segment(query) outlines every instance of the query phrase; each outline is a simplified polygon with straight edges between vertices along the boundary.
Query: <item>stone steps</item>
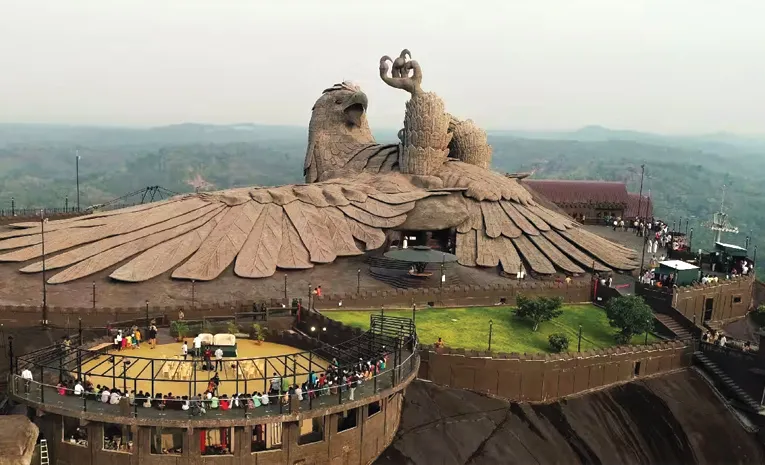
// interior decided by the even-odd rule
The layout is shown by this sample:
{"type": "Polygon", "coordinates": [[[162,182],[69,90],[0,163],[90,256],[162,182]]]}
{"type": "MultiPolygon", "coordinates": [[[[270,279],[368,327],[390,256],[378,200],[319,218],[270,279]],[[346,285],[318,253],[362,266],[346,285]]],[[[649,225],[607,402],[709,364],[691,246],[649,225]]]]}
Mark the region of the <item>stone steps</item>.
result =
{"type": "Polygon", "coordinates": [[[728,391],[734,394],[737,399],[748,409],[755,413],[761,412],[761,405],[741,388],[712,361],[701,351],[695,351],[694,356],[701,364],[706,372],[711,374],[725,386],[728,391]]]}
{"type": "Polygon", "coordinates": [[[655,319],[668,329],[674,334],[676,339],[683,340],[688,340],[692,337],[691,333],[672,317],[668,315],[659,313],[654,313],[655,319]]]}

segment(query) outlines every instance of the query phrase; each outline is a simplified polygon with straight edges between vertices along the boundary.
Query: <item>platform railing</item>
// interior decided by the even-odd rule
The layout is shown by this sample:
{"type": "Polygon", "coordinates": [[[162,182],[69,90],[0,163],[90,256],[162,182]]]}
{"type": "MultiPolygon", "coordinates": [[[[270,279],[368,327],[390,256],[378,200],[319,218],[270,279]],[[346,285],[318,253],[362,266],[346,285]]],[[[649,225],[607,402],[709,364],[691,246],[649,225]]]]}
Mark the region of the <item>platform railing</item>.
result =
{"type": "MultiPolygon", "coordinates": [[[[324,409],[370,397],[400,384],[412,375],[419,368],[419,354],[415,343],[411,351],[403,347],[397,347],[389,356],[389,360],[384,369],[372,370],[373,374],[360,380],[355,388],[350,381],[322,385],[312,384],[308,375],[303,385],[307,387],[301,394],[280,391],[276,392],[248,391],[248,379],[242,380],[243,392],[238,396],[240,406],[223,409],[220,404],[223,398],[218,398],[219,408],[212,408],[212,401],[198,395],[175,396],[171,399],[160,397],[158,393],[147,396],[135,395],[138,391],[137,380],[125,378],[123,387],[116,387],[121,393],[132,392],[132,395],[123,395],[114,403],[100,401],[101,393],[75,394],[73,389],[39,381],[46,378],[45,368],[41,366],[39,374],[33,374],[33,380],[25,380],[18,374],[11,375],[10,391],[19,401],[27,400],[42,406],[77,412],[91,412],[109,415],[160,420],[223,419],[262,417],[287,414],[314,409],[324,409]],[[253,394],[267,394],[269,402],[265,405],[255,406],[253,394]],[[131,389],[128,382],[133,384],[131,389]]],[[[233,406],[233,396],[226,398],[233,406]]]]}

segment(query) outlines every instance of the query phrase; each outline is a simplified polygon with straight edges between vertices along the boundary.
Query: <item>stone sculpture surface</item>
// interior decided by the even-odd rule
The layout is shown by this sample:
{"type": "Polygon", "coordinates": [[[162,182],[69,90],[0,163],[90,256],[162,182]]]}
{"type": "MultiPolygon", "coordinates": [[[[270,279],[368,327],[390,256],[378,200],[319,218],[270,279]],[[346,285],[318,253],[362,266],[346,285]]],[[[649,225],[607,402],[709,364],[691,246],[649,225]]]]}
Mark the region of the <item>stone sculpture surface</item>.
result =
{"type": "MultiPolygon", "coordinates": [[[[435,93],[422,91],[422,69],[406,49],[394,60],[385,55],[380,61],[380,76],[387,85],[410,92],[399,144],[377,144],[366,119],[367,97],[359,87],[346,81],[326,89],[313,106],[304,169],[306,184],[235,189],[177,196],[160,202],[47,223],[45,227],[45,266],[52,284],[74,281],[131,259],[110,274],[113,279],[130,282],[145,281],[171,270],[173,279],[213,280],[233,263],[235,274],[246,279],[272,276],[278,269],[304,269],[382,247],[388,230],[441,230],[456,227],[456,253],[462,266],[501,267],[512,275],[522,267],[539,274],[635,269],[635,252],[582,229],[573,219],[541,205],[519,179],[489,171],[492,153],[484,132],[470,120],[462,121],[447,113],[443,102],[435,93]]],[[[42,272],[42,236],[40,223],[17,223],[14,230],[0,233],[0,262],[28,262],[20,270],[25,273],[42,272]]]]}

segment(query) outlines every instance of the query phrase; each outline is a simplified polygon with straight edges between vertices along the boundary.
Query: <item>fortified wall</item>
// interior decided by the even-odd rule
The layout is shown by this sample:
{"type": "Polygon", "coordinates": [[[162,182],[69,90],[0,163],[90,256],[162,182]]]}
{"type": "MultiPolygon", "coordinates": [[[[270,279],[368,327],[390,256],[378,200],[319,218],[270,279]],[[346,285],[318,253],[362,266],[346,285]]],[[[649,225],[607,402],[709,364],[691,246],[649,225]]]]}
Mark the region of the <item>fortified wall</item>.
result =
{"type": "MultiPolygon", "coordinates": [[[[531,297],[545,296],[550,297],[562,297],[566,303],[579,303],[591,301],[591,290],[588,282],[579,282],[570,284],[549,282],[513,282],[487,286],[447,286],[443,288],[411,289],[402,289],[387,291],[362,291],[357,294],[329,294],[315,299],[315,308],[321,310],[325,309],[350,308],[410,307],[415,304],[422,308],[430,304],[448,306],[490,306],[500,303],[513,304],[519,293],[531,297]]],[[[102,327],[117,321],[144,318],[147,313],[146,307],[58,307],[48,306],[48,322],[55,326],[76,328],[81,317],[84,325],[89,327],[98,326],[102,327]]],[[[215,304],[199,304],[192,307],[183,307],[185,318],[191,320],[206,317],[232,315],[237,312],[251,311],[255,301],[249,300],[215,304]]],[[[0,322],[8,327],[38,325],[42,318],[42,308],[38,306],[0,306],[0,322]]],[[[165,315],[174,319],[180,307],[174,306],[150,306],[148,312],[150,316],[165,315]]],[[[280,305],[281,300],[271,300],[273,306],[280,305]]]]}
{"type": "Polygon", "coordinates": [[[545,402],[618,383],[687,367],[692,364],[693,348],[677,340],[641,346],[632,345],[579,353],[553,354],[515,354],[479,352],[456,349],[422,350],[419,377],[441,385],[477,391],[514,401],[545,402]]]}
{"type": "Polygon", "coordinates": [[[636,294],[642,296],[655,311],[662,313],[671,313],[673,309],[686,319],[699,325],[705,322],[724,322],[745,316],[751,307],[755,280],[754,276],[732,278],[712,284],[698,284],[668,289],[636,283],[636,294]]]}

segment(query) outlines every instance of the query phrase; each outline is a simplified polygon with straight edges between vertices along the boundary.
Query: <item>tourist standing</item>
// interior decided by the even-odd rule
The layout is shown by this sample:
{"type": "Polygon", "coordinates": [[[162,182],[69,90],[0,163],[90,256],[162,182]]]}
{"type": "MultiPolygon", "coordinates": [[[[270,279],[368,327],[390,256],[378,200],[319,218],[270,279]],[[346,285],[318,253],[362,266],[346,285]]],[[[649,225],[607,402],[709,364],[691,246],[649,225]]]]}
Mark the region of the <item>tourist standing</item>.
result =
{"type": "Polygon", "coordinates": [[[215,357],[215,370],[218,371],[223,370],[223,351],[221,347],[218,347],[215,351],[214,353],[215,357]]]}
{"type": "Polygon", "coordinates": [[[188,353],[188,349],[187,342],[184,340],[182,347],[182,353],[184,361],[187,360],[188,353]]]}
{"type": "Polygon", "coordinates": [[[149,341],[152,349],[155,349],[156,347],[157,328],[154,321],[152,321],[150,326],[149,329],[149,341]]]}
{"type": "Polygon", "coordinates": [[[24,393],[28,395],[30,391],[31,381],[32,383],[33,377],[32,372],[30,371],[28,367],[26,367],[21,373],[21,377],[24,381],[24,393]]]}

